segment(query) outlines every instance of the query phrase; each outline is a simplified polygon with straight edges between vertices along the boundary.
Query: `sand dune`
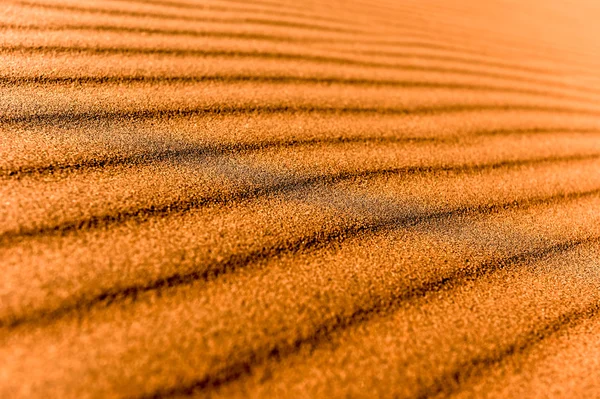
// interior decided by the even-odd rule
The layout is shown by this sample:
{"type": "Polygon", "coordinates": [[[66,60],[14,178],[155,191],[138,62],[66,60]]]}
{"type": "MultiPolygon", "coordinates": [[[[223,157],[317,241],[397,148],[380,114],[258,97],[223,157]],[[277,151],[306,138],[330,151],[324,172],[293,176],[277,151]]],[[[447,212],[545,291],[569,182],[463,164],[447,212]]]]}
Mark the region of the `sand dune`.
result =
{"type": "Polygon", "coordinates": [[[0,397],[62,398],[271,397],[283,398],[598,397],[600,317],[600,43],[595,27],[600,8],[594,1],[398,1],[148,0],[10,0],[3,3],[0,24],[0,397]]]}

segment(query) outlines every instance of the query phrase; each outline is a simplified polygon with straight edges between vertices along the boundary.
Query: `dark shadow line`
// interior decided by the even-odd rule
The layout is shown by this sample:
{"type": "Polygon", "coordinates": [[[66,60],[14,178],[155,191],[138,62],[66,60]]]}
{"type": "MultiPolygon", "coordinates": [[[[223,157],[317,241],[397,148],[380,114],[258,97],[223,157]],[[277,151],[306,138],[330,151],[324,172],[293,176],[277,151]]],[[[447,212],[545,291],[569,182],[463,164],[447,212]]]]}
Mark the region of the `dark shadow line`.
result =
{"type": "MultiPolygon", "coordinates": [[[[22,167],[15,169],[0,169],[0,177],[9,177],[18,179],[30,175],[50,175],[54,173],[97,170],[110,166],[143,165],[153,164],[165,160],[177,160],[196,159],[205,156],[237,155],[252,152],[258,152],[271,149],[288,149],[324,145],[365,144],[371,144],[431,142],[444,141],[435,138],[423,137],[392,137],[370,136],[360,136],[358,137],[340,137],[282,140],[276,140],[251,143],[240,143],[210,144],[192,147],[185,144],[180,148],[147,151],[123,156],[107,156],[100,158],[83,159],[75,163],[58,163],[40,166],[22,167]]],[[[587,133],[577,129],[576,133],[587,133]]]]}
{"type": "Polygon", "coordinates": [[[68,30],[77,31],[127,33],[162,36],[178,36],[199,37],[203,38],[212,37],[251,40],[261,40],[275,42],[292,43],[320,43],[331,41],[324,38],[296,37],[290,36],[286,37],[261,33],[231,32],[211,31],[207,31],[184,29],[164,29],[102,25],[81,25],[67,24],[58,26],[54,25],[43,26],[33,25],[18,25],[0,24],[0,30],[5,29],[31,31],[64,31],[68,30]]]}
{"type": "MultiPolygon", "coordinates": [[[[409,288],[402,293],[375,301],[354,311],[348,316],[336,315],[320,325],[310,333],[291,342],[280,342],[243,355],[243,359],[226,366],[208,376],[186,384],[157,390],[148,394],[137,396],[136,399],[163,398],[178,395],[190,395],[194,393],[211,391],[252,374],[253,367],[271,361],[277,361],[306,349],[312,351],[321,344],[330,340],[334,333],[366,322],[379,315],[388,315],[397,310],[407,302],[422,298],[432,293],[451,289],[472,280],[476,280],[506,268],[543,260],[574,249],[584,244],[600,242],[600,237],[591,237],[584,239],[564,242],[544,248],[523,252],[503,259],[484,262],[473,268],[460,269],[435,281],[427,282],[417,287],[409,288]]],[[[489,365],[513,354],[516,350],[530,346],[550,333],[560,329],[575,316],[580,317],[580,312],[563,317],[548,326],[527,336],[523,343],[517,343],[488,358],[474,360],[442,380],[436,387],[418,397],[425,399],[445,391],[448,380],[458,381],[464,371],[474,367],[478,364],[489,365]]],[[[565,201],[567,197],[557,196],[538,201],[530,202],[527,206],[565,201]]],[[[495,211],[519,206],[511,203],[509,204],[496,206],[495,211]]],[[[455,216],[453,215],[440,215],[440,219],[455,216]]],[[[484,214],[491,210],[484,209],[484,214]]],[[[600,193],[598,189],[595,194],[600,193]]]]}
{"type": "Polygon", "coordinates": [[[492,86],[462,83],[449,83],[422,81],[408,81],[385,79],[373,79],[330,77],[326,76],[322,77],[289,76],[283,75],[260,76],[244,75],[215,75],[187,76],[118,75],[114,76],[70,76],[58,77],[42,76],[20,77],[0,76],[0,85],[19,85],[28,84],[67,85],[141,83],[155,84],[164,83],[186,83],[219,82],[228,83],[249,82],[283,84],[316,84],[385,87],[454,89],[461,90],[510,92],[565,98],[562,94],[558,95],[541,91],[501,86],[492,86]]]}
{"type": "MultiPolygon", "coordinates": [[[[252,40],[260,40],[283,43],[328,43],[335,44],[340,43],[355,44],[357,40],[339,38],[296,36],[282,36],[273,34],[241,32],[207,31],[184,29],[179,30],[173,29],[160,29],[136,27],[126,27],[106,25],[49,25],[45,26],[14,24],[0,24],[0,29],[46,31],[81,30],[98,31],[135,33],[144,34],[202,37],[213,37],[252,40]]],[[[391,43],[374,42],[373,44],[383,45],[388,44],[399,47],[439,50],[458,52],[462,51],[456,48],[439,44],[435,44],[428,41],[420,41],[413,38],[409,40],[395,41],[391,43]]],[[[550,73],[546,70],[530,67],[516,66],[511,69],[529,71],[536,73],[550,73]]],[[[349,54],[360,54],[360,51],[343,51],[349,54]]],[[[473,64],[477,64],[479,61],[473,59],[473,64]]],[[[511,66],[507,64],[505,68],[510,70],[511,66]]],[[[470,63],[469,59],[463,62],[470,63]]],[[[426,53],[423,58],[427,56],[426,53]]]]}
{"type": "MultiPolygon", "coordinates": [[[[330,231],[318,231],[289,242],[282,242],[246,253],[233,255],[221,261],[205,266],[203,270],[198,270],[187,273],[177,273],[145,283],[110,289],[89,298],[84,296],[55,309],[42,309],[29,314],[0,320],[0,328],[14,328],[25,324],[50,322],[76,312],[83,312],[97,306],[108,306],[112,303],[127,300],[135,301],[140,294],[193,283],[197,281],[208,281],[258,262],[287,254],[318,250],[360,235],[372,235],[381,231],[412,227],[423,223],[457,217],[463,215],[496,213],[506,209],[526,208],[595,196],[600,194],[600,189],[590,191],[534,197],[498,204],[490,204],[468,207],[461,207],[446,211],[390,218],[361,225],[341,226],[330,231]]],[[[459,173],[476,173],[485,170],[500,168],[521,167],[534,162],[507,163],[483,165],[467,168],[442,168],[438,169],[430,168],[424,171],[430,173],[452,172],[459,173]]],[[[411,170],[392,170],[371,172],[334,177],[337,181],[329,177],[329,182],[336,182],[344,179],[365,178],[402,173],[424,173],[423,169],[413,169],[411,170]]],[[[278,192],[298,190],[326,179],[321,178],[288,187],[282,187],[278,192]]],[[[163,213],[171,211],[164,208],[163,213]]]]}
{"type": "Polygon", "coordinates": [[[412,108],[384,107],[344,107],[300,105],[250,105],[230,106],[225,104],[211,106],[174,109],[146,109],[126,111],[115,111],[99,110],[79,112],[58,112],[11,116],[0,116],[0,123],[7,124],[51,124],[80,123],[94,121],[98,123],[108,120],[144,120],[149,119],[207,115],[286,114],[371,115],[436,115],[448,113],[460,113],[478,111],[503,111],[544,112],[559,114],[600,116],[600,111],[582,108],[515,104],[498,105],[490,104],[466,104],[416,107],[412,108]]]}
{"type": "Polygon", "coordinates": [[[463,136],[433,137],[403,136],[359,136],[281,140],[274,140],[250,143],[219,143],[194,146],[183,143],[180,148],[170,148],[137,152],[130,155],[96,157],[82,159],[77,162],[65,163],[54,163],[36,166],[24,166],[12,169],[0,169],[0,177],[18,179],[28,176],[47,176],[56,173],[73,173],[81,171],[86,172],[97,170],[112,166],[143,165],[150,165],[167,160],[177,160],[196,159],[206,156],[238,155],[246,153],[263,151],[273,149],[290,149],[324,145],[331,146],[349,144],[391,144],[414,143],[456,143],[463,139],[486,137],[538,134],[563,133],[588,134],[600,133],[600,129],[539,128],[529,129],[503,129],[483,130],[470,133],[463,136]]]}
{"type": "Polygon", "coordinates": [[[504,86],[485,85],[461,83],[450,83],[419,81],[409,81],[378,79],[344,78],[330,77],[310,77],[275,75],[267,76],[231,75],[177,76],[121,75],[123,76],[99,76],[53,77],[40,76],[18,77],[0,76],[0,85],[22,85],[26,84],[49,85],[75,85],[98,84],[169,84],[176,83],[189,84],[207,82],[240,83],[249,82],[276,84],[309,84],[358,86],[392,88],[416,88],[449,89],[489,92],[502,92],[587,102],[591,104],[598,103],[585,97],[541,90],[504,86]]]}
{"type": "MultiPolygon", "coordinates": [[[[472,77],[477,76],[490,78],[512,82],[532,83],[558,89],[563,88],[590,94],[598,94],[599,92],[591,88],[563,84],[556,82],[513,75],[457,68],[409,65],[392,63],[365,61],[334,56],[254,51],[209,50],[191,49],[147,48],[90,47],[42,46],[30,46],[17,45],[0,47],[0,53],[4,51],[17,52],[66,53],[81,53],[101,55],[109,54],[132,55],[163,55],[181,57],[216,57],[239,58],[255,58],[269,60],[277,60],[300,61],[339,65],[347,65],[403,71],[430,72],[445,74],[455,74],[472,77]]],[[[550,93],[531,89],[538,95],[572,97],[567,94],[550,93]]],[[[529,89],[512,88],[512,90],[521,92],[529,89]]]]}

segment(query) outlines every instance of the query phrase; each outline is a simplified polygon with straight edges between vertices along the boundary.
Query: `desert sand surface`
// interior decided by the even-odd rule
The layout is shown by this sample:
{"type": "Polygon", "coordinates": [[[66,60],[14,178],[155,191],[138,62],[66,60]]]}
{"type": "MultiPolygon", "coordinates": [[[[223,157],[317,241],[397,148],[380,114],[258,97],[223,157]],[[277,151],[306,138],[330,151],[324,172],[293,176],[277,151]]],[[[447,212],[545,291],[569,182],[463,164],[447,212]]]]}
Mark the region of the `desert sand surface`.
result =
{"type": "Polygon", "coordinates": [[[600,188],[600,3],[594,0],[376,0],[320,1],[312,0],[5,0],[0,3],[0,392],[2,398],[502,398],[600,398],[600,188]]]}

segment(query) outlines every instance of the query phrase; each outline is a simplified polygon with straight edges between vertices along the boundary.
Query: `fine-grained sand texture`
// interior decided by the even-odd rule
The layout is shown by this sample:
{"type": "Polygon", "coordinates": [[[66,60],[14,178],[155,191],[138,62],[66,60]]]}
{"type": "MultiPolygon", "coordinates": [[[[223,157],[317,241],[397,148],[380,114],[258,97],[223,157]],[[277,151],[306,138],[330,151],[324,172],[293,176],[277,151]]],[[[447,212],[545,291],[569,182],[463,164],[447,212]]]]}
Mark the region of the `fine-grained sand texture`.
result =
{"type": "Polygon", "coordinates": [[[595,0],[348,0],[5,0],[0,3],[0,398],[166,398],[186,396],[220,398],[600,398],[600,56],[600,4],[595,0]]]}

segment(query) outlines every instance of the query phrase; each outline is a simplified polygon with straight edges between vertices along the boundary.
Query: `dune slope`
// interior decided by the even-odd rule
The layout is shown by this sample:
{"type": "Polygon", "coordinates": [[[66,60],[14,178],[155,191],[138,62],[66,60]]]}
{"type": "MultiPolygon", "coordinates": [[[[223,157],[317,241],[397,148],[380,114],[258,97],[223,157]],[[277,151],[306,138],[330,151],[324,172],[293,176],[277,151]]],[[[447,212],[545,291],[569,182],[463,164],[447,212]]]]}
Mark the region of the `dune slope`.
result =
{"type": "Polygon", "coordinates": [[[600,391],[600,128],[600,6],[593,1],[421,0],[385,1],[241,0],[5,0],[0,7],[0,376],[1,398],[150,398],[191,397],[289,398],[596,397],[600,391]]]}

